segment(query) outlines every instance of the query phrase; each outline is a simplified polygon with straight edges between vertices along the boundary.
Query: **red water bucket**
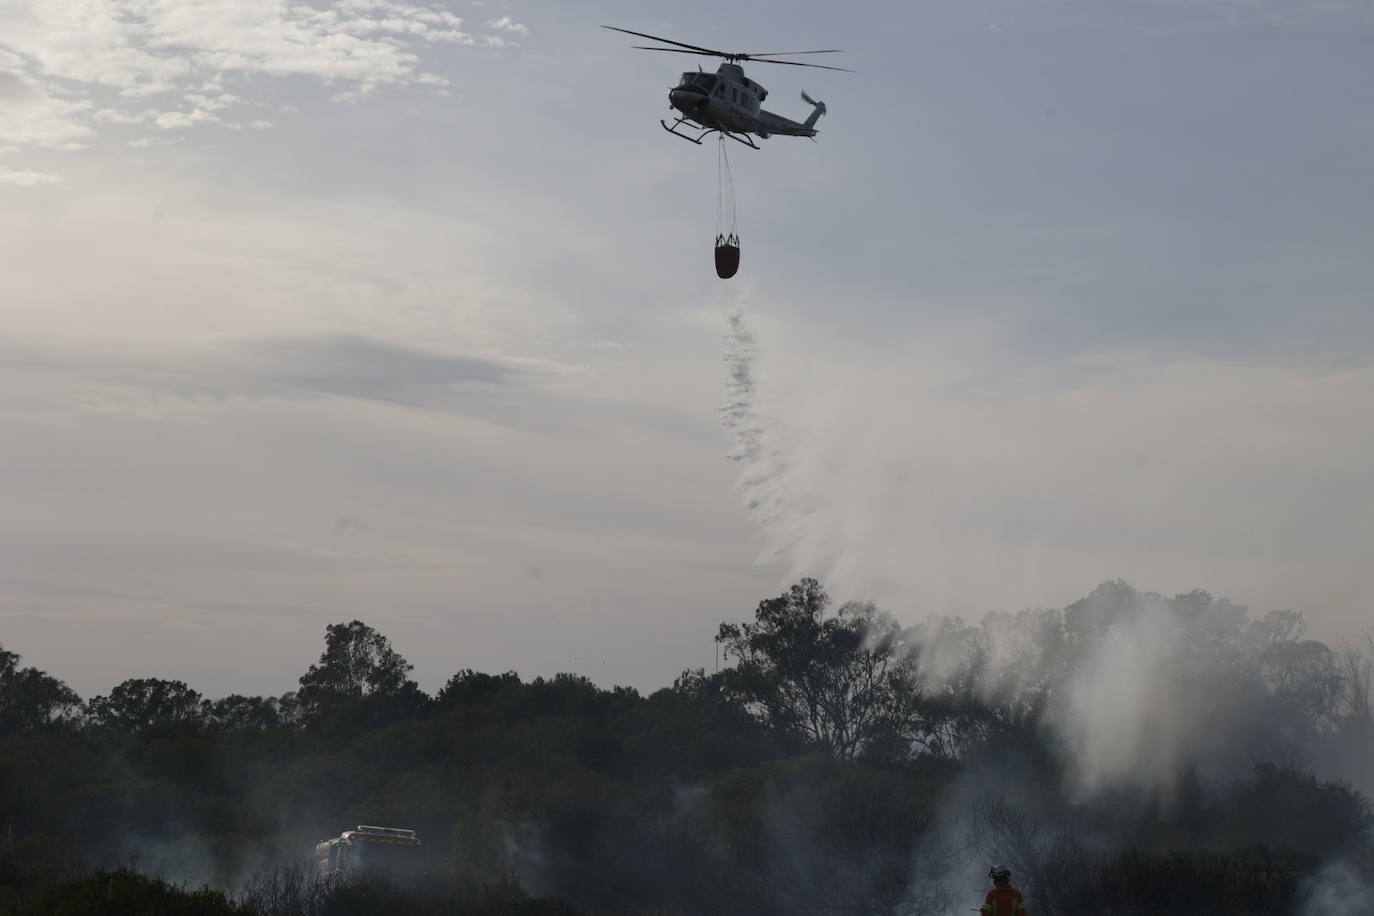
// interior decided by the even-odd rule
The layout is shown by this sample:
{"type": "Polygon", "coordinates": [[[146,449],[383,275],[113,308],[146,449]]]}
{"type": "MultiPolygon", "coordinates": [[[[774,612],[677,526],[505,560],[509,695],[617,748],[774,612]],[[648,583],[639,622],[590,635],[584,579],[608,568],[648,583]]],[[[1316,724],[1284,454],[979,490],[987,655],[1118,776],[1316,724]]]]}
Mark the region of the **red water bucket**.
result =
{"type": "Polygon", "coordinates": [[[740,255],[739,240],[737,236],[731,235],[729,236],[718,236],[715,248],[715,265],[718,276],[724,280],[733,277],[738,270],[740,255]]]}

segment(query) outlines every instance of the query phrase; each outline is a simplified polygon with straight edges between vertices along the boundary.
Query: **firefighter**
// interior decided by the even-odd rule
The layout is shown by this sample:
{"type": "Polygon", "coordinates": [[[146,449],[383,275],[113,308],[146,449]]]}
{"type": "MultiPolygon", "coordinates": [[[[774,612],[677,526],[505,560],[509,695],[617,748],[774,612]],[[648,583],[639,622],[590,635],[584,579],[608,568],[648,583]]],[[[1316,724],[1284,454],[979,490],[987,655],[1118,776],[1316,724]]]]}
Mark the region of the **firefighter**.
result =
{"type": "Polygon", "coordinates": [[[1028,909],[1021,891],[1010,884],[1010,871],[993,865],[987,876],[995,883],[986,895],[985,901],[979,910],[986,916],[1028,916],[1028,909]]]}

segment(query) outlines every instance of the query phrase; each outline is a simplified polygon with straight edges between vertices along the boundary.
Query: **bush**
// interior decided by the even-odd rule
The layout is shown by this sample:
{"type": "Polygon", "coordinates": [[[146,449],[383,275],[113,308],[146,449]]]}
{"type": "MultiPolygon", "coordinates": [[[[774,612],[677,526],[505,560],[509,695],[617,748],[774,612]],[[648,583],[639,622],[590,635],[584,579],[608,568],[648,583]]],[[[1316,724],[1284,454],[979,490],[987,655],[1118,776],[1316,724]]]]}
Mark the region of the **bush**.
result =
{"type": "Polygon", "coordinates": [[[205,888],[190,890],[123,868],[112,871],[99,870],[86,876],[51,885],[40,891],[22,898],[11,911],[16,916],[252,916],[252,911],[230,901],[221,893],[205,888]]]}

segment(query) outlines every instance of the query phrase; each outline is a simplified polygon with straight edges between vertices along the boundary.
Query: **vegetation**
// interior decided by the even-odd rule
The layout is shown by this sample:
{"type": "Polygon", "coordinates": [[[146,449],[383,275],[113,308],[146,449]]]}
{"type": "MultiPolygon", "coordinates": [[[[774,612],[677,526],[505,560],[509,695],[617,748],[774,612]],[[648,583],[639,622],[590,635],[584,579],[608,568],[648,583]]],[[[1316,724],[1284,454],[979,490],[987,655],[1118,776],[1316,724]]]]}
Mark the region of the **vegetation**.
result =
{"type": "Polygon", "coordinates": [[[976,903],[989,863],[1007,864],[1039,915],[1103,910],[1157,914],[1308,913],[1352,891],[1374,893],[1371,806],[1356,781],[1373,778],[1372,645],[1332,647],[1304,638],[1301,615],[1281,611],[1252,621],[1244,609],[1200,592],[1167,599],[1112,582],[1069,607],[906,626],[869,604],[847,604],[833,611],[820,584],[807,579],[717,632],[728,665],[718,673],[690,670],[650,696],[568,674],[526,681],[514,674],[458,670],[432,698],[419,689],[387,638],[360,620],[328,626],[323,654],[287,696],[206,699],[182,682],[135,678],[83,703],[65,684],[0,648],[0,913],[409,914],[911,914],[952,912],[976,903]],[[423,879],[401,886],[375,874],[348,881],[318,879],[307,860],[314,843],[359,822],[414,827],[427,845],[423,879]]]}

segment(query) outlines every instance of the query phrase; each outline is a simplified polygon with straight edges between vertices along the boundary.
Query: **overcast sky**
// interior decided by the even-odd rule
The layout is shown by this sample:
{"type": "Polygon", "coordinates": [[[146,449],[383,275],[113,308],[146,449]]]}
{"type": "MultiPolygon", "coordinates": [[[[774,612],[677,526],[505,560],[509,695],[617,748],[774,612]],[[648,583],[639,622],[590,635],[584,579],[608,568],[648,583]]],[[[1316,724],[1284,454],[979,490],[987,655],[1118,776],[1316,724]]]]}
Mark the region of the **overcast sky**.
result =
{"type": "Polygon", "coordinates": [[[359,617],[387,634],[429,690],[462,667],[536,675],[566,670],[650,689],[714,660],[713,632],[801,574],[820,576],[838,598],[874,598],[904,618],[1068,603],[1110,577],[1169,594],[1202,587],[1260,611],[1299,608],[1326,639],[1371,625],[1367,562],[1374,539],[1374,8],[1338,0],[971,0],[953,3],[396,2],[392,0],[0,0],[0,644],[92,696],[131,676],[178,678],[207,694],[284,692],[321,652],[325,624],[359,617]],[[641,52],[604,23],[733,50],[846,49],[832,61],[857,74],[752,66],[774,112],[803,117],[802,89],[829,104],[819,142],[773,137],[757,152],[733,146],[743,266],[729,283],[713,276],[717,151],[665,136],[666,88],[699,59],[641,52]],[[726,396],[738,398],[734,433],[720,426],[726,396]]]}

